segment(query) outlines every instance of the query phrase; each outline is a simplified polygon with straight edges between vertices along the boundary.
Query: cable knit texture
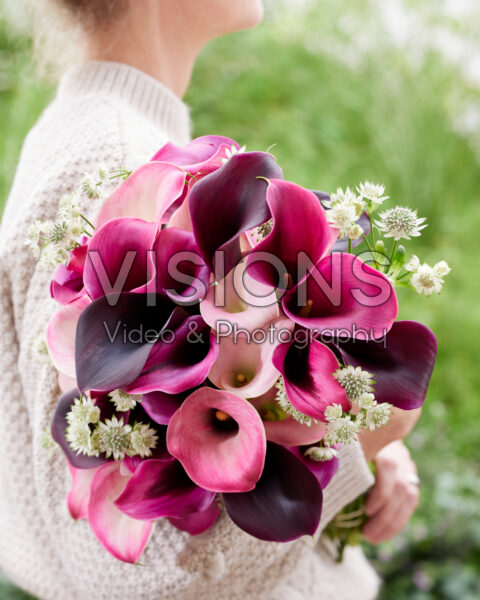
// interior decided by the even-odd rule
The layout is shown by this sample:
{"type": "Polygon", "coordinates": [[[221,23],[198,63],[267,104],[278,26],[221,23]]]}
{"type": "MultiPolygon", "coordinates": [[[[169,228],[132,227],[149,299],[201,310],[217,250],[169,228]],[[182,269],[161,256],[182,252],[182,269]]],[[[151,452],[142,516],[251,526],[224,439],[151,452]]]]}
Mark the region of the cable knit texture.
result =
{"type": "MultiPolygon", "coordinates": [[[[57,95],[26,140],[2,224],[0,242],[0,412],[3,424],[0,439],[0,567],[13,581],[42,600],[162,600],[234,600],[259,599],[284,600],[370,600],[376,596],[377,578],[359,550],[349,551],[343,564],[337,566],[324,546],[307,537],[285,545],[262,542],[238,530],[224,513],[210,531],[196,538],[175,529],[165,519],[157,523],[141,562],[144,567],[119,563],[102,548],[85,521],[72,522],[65,501],[71,482],[64,455],[59,451],[45,451],[40,444],[41,433],[48,427],[59,393],[54,367],[38,363],[30,351],[31,339],[44,330],[57,305],[49,298],[49,273],[41,270],[23,245],[26,226],[38,219],[55,219],[60,198],[76,188],[84,173],[92,172],[99,162],[110,168],[124,166],[131,169],[145,161],[168,140],[183,145],[189,140],[189,116],[187,107],[159,82],[128,66],[114,63],[89,63],[75,68],[64,76],[57,95]]],[[[338,510],[367,489],[373,481],[359,446],[342,449],[341,468],[325,492],[321,531],[338,510]]],[[[86,215],[93,218],[100,208],[97,201],[81,206],[86,215]]]]}

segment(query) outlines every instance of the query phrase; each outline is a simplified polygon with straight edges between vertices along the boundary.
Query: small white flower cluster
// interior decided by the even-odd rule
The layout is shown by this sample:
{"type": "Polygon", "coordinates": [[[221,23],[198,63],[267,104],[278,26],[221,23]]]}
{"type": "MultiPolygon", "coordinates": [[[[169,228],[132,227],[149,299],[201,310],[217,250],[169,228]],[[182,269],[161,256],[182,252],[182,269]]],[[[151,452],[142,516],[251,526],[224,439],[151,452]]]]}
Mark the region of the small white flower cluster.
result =
{"type": "Polygon", "coordinates": [[[336,193],[331,195],[330,200],[324,202],[325,206],[329,208],[326,215],[328,221],[334,228],[338,229],[340,239],[347,237],[352,240],[356,240],[363,236],[363,231],[357,221],[361,215],[367,208],[367,204],[361,197],[356,195],[348,186],[344,192],[341,188],[338,188],[336,193]]]}
{"type": "Polygon", "coordinates": [[[105,167],[99,166],[97,170],[98,182],[96,184],[93,177],[85,174],[85,179],[81,182],[78,190],[72,194],[66,196],[60,201],[57,221],[37,221],[28,227],[24,244],[31,250],[34,257],[40,260],[40,265],[47,269],[54,268],[61,263],[67,263],[70,257],[70,252],[79,246],[79,238],[83,235],[92,236],[94,227],[83,215],[80,209],[80,200],[83,195],[90,200],[101,198],[100,186],[108,179],[108,172],[105,167]]]}
{"type": "Polygon", "coordinates": [[[420,237],[421,231],[428,225],[424,224],[427,218],[418,218],[417,211],[407,207],[397,206],[380,213],[379,218],[375,223],[379,230],[384,233],[386,238],[390,237],[397,241],[403,238],[408,240],[412,237],[420,237]]]}
{"type": "Polygon", "coordinates": [[[415,254],[410,261],[405,265],[405,269],[412,273],[410,279],[410,283],[416,290],[418,294],[424,293],[426,296],[430,296],[434,293],[440,293],[444,283],[444,277],[450,273],[451,269],[446,261],[441,261],[437,263],[432,267],[425,263],[421,263],[418,257],[415,254]]]}
{"type": "Polygon", "coordinates": [[[104,422],[100,421],[100,410],[89,397],[82,396],[81,400],[77,398],[66,416],[67,422],[66,438],[73,450],[77,453],[92,457],[97,457],[104,452],[107,458],[113,457],[114,460],[122,460],[127,456],[139,456],[143,458],[151,455],[153,449],[157,446],[158,437],[155,430],[148,425],[141,423],[136,423],[132,426],[124,423],[123,417],[118,419],[116,415],[104,422]]]}
{"type": "Polygon", "coordinates": [[[228,162],[232,157],[238,154],[244,153],[246,150],[246,145],[242,146],[243,147],[238,148],[234,145],[233,144],[230,148],[226,148],[225,153],[225,157],[220,160],[224,164],[228,162]]]}
{"type": "Polygon", "coordinates": [[[284,380],[282,376],[280,376],[275,385],[277,392],[275,399],[278,404],[283,411],[287,414],[291,416],[296,420],[301,423],[309,427],[313,424],[319,422],[314,419],[302,413],[292,406],[288,398],[286,393],[284,380]]]}
{"type": "Polygon", "coordinates": [[[388,196],[384,196],[385,191],[385,187],[380,184],[375,184],[367,181],[357,186],[357,191],[359,195],[362,199],[366,201],[369,212],[372,212],[378,208],[383,202],[389,198],[388,196]]]}
{"type": "Polygon", "coordinates": [[[353,402],[358,400],[363,394],[373,392],[373,385],[374,383],[372,374],[357,367],[349,366],[338,370],[334,373],[334,377],[340,384],[344,388],[349,400],[353,402]]]}
{"type": "Polygon", "coordinates": [[[322,445],[309,447],[304,453],[303,456],[308,458],[316,462],[326,462],[331,460],[337,456],[338,452],[335,448],[331,447],[327,447],[322,445]]]}
{"type": "Polygon", "coordinates": [[[31,340],[31,349],[32,353],[35,357],[39,363],[49,364],[51,361],[47,345],[45,332],[41,332],[31,340]]]}
{"type": "Polygon", "coordinates": [[[109,396],[115,407],[118,412],[124,412],[132,410],[136,406],[137,402],[141,401],[142,396],[135,395],[131,395],[127,393],[120,389],[117,389],[110,393],[109,396]]]}

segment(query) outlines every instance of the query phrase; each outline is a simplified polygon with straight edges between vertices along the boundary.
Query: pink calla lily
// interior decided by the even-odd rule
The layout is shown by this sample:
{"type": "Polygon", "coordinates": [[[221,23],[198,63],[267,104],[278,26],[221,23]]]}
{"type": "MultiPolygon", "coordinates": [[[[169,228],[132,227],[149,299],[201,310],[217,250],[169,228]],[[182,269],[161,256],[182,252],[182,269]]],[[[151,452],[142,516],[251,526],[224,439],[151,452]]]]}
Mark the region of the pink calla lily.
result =
{"type": "Polygon", "coordinates": [[[394,288],[386,276],[371,267],[352,254],[334,253],[322,259],[314,270],[295,287],[284,296],[282,303],[285,313],[296,323],[334,337],[344,337],[367,340],[382,337],[392,326],[398,312],[398,304],[394,288]]]}
{"type": "Polygon", "coordinates": [[[48,325],[46,335],[47,345],[52,362],[58,371],[71,379],[75,379],[75,342],[76,328],[81,315],[91,302],[88,296],[82,296],[72,302],[61,307],[54,315],[51,319],[48,325]]]}
{"type": "Polygon", "coordinates": [[[232,336],[221,337],[219,343],[219,354],[208,375],[210,381],[220,388],[233,393],[244,398],[252,398],[262,395],[270,389],[278,378],[280,373],[272,361],[275,350],[281,343],[281,331],[289,334],[294,325],[287,319],[281,319],[264,329],[255,331],[255,338],[250,338],[246,333],[240,332],[232,336]]]}
{"type": "Polygon", "coordinates": [[[86,293],[84,288],[83,277],[84,268],[87,254],[87,243],[74,249],[71,253],[71,258],[68,265],[60,264],[56,270],[50,286],[51,297],[56,300],[59,304],[67,304],[78,298],[86,293]]]}
{"type": "Polygon", "coordinates": [[[180,167],[163,162],[151,162],[142,166],[132,173],[124,183],[105,201],[96,221],[97,229],[109,221],[121,217],[135,217],[149,222],[166,223],[172,213],[181,201],[185,186],[186,172],[180,167]]]}
{"type": "Polygon", "coordinates": [[[204,319],[213,329],[218,331],[220,323],[226,324],[250,331],[262,327],[279,316],[279,308],[274,288],[260,283],[252,278],[246,271],[246,264],[242,261],[223,279],[215,285],[210,287],[207,294],[201,303],[200,310],[204,319]]]}
{"type": "Polygon", "coordinates": [[[283,415],[281,410],[275,401],[277,390],[274,386],[271,390],[259,397],[250,399],[251,403],[258,411],[263,421],[267,440],[281,445],[290,446],[301,446],[315,443],[321,440],[324,436],[326,432],[326,427],[324,423],[313,423],[309,426],[298,421],[289,415],[283,415]]]}
{"type": "Polygon", "coordinates": [[[237,492],[248,491],[254,488],[262,473],[265,458],[266,446],[265,431],[260,417],[255,409],[248,401],[227,392],[205,387],[196,391],[187,398],[172,418],[167,430],[167,446],[170,453],[180,461],[191,479],[202,488],[216,492],[237,492]]]}
{"type": "Polygon", "coordinates": [[[179,530],[187,532],[191,535],[198,535],[205,532],[213,526],[220,513],[220,509],[217,503],[213,502],[210,507],[204,510],[186,514],[182,517],[170,517],[169,520],[171,524],[179,530]]]}
{"type": "Polygon", "coordinates": [[[115,505],[115,501],[123,492],[131,477],[127,470],[123,468],[122,462],[110,462],[99,468],[92,480],[90,497],[88,507],[88,520],[91,528],[100,542],[113,556],[122,561],[136,564],[148,541],[153,527],[152,523],[131,518],[118,509],[115,505]]]}
{"type": "Polygon", "coordinates": [[[67,463],[72,476],[72,487],[67,497],[67,504],[71,517],[76,520],[81,519],[86,519],[88,516],[88,506],[90,498],[91,485],[94,477],[100,467],[89,469],[78,469],[73,467],[68,463],[67,463]]]}

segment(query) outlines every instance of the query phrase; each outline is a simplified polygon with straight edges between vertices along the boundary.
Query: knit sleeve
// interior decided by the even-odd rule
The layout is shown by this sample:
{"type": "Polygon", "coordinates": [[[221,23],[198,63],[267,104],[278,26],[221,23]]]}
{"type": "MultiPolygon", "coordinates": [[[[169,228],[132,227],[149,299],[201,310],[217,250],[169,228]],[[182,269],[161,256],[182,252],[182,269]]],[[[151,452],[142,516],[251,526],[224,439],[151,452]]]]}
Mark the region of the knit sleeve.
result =
{"type": "Polygon", "coordinates": [[[354,444],[342,446],[339,451],[339,468],[336,474],[324,492],[323,510],[320,525],[317,531],[317,538],[338,512],[370,488],[374,482],[374,478],[369,468],[362,449],[360,443],[352,443],[354,444]]]}

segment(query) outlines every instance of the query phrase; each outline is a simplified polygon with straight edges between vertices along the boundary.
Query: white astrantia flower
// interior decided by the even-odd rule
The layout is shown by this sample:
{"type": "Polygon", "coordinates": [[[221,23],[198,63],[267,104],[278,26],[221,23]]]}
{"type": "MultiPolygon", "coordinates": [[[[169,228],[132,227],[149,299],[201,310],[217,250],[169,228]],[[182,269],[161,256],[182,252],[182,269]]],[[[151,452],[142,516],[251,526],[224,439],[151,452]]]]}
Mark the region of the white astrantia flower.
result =
{"type": "Polygon", "coordinates": [[[113,457],[116,460],[123,460],[128,453],[131,452],[131,438],[132,426],[124,424],[123,418],[119,419],[114,415],[111,419],[104,422],[100,422],[93,435],[93,441],[95,445],[100,451],[105,453],[107,458],[113,457]]]}
{"type": "Polygon", "coordinates": [[[330,200],[324,202],[325,206],[332,208],[336,206],[348,206],[354,208],[357,219],[366,209],[366,203],[362,198],[356,195],[348,186],[345,191],[341,188],[337,188],[337,192],[331,195],[330,200]]]}
{"type": "Polygon", "coordinates": [[[77,398],[74,400],[74,404],[71,406],[70,410],[66,415],[66,419],[69,424],[97,424],[100,419],[100,408],[94,404],[90,397],[82,396],[82,399],[77,398]]]}
{"type": "Polygon", "coordinates": [[[89,425],[85,422],[75,422],[68,425],[66,429],[66,435],[65,437],[72,449],[78,454],[82,454],[88,456],[98,456],[99,452],[92,435],[89,425]]]}
{"type": "Polygon", "coordinates": [[[347,236],[350,240],[357,240],[361,238],[364,234],[364,231],[360,225],[356,224],[354,224],[349,230],[347,236]]]}
{"type": "Polygon", "coordinates": [[[420,236],[420,232],[428,225],[424,224],[427,218],[417,218],[417,211],[406,207],[397,206],[380,214],[380,219],[375,223],[379,230],[383,232],[386,237],[391,237],[396,241],[403,239],[407,239],[420,236]]]}
{"type": "Polygon", "coordinates": [[[31,350],[38,362],[48,364],[46,363],[51,363],[50,355],[49,354],[46,340],[46,336],[45,332],[41,332],[41,333],[34,337],[31,342],[31,350]]]}
{"type": "Polygon", "coordinates": [[[77,196],[75,194],[64,196],[60,202],[59,210],[59,214],[62,220],[69,222],[81,218],[81,213],[79,205],[77,196]]]}
{"type": "Polygon", "coordinates": [[[359,407],[359,408],[367,410],[371,408],[374,404],[375,402],[375,398],[374,394],[367,392],[361,395],[356,401],[359,407]]]}
{"type": "Polygon", "coordinates": [[[238,154],[244,153],[246,151],[246,147],[245,145],[239,148],[238,148],[234,145],[233,144],[230,148],[226,148],[225,153],[226,157],[221,159],[221,162],[224,163],[228,162],[229,159],[238,154]]]}
{"type": "Polygon", "coordinates": [[[48,430],[44,430],[40,435],[40,444],[44,450],[50,450],[55,449],[57,445],[51,434],[52,433],[48,430]]]}
{"type": "Polygon", "coordinates": [[[333,421],[339,419],[343,417],[343,409],[341,405],[337,404],[332,404],[334,405],[327,406],[327,407],[324,412],[324,415],[327,421],[333,421]]]}
{"type": "Polygon", "coordinates": [[[81,191],[90,199],[96,199],[100,198],[101,194],[100,187],[98,186],[90,175],[86,174],[85,179],[81,182],[80,187],[81,191]]]}
{"type": "Polygon", "coordinates": [[[337,456],[338,452],[335,448],[331,447],[316,446],[312,446],[303,453],[304,457],[310,458],[312,460],[318,462],[326,462],[331,460],[337,456]]]}
{"type": "Polygon", "coordinates": [[[331,209],[326,212],[327,221],[336,229],[339,231],[339,238],[343,238],[347,236],[350,230],[355,224],[357,217],[355,207],[347,204],[337,203],[331,209]]]}
{"type": "Polygon", "coordinates": [[[418,257],[419,256],[413,255],[411,259],[404,265],[404,267],[407,271],[414,272],[420,267],[420,261],[418,257]]]}
{"type": "Polygon", "coordinates": [[[364,418],[364,426],[371,431],[373,431],[377,428],[380,428],[388,424],[391,418],[393,410],[391,405],[387,403],[379,403],[375,402],[366,412],[364,418]]]}
{"type": "Polygon", "coordinates": [[[40,255],[40,246],[44,245],[45,239],[45,229],[49,230],[48,229],[50,225],[49,223],[45,223],[38,220],[29,226],[27,230],[25,239],[24,244],[29,248],[36,259],[38,259],[40,255]]]}
{"type": "Polygon", "coordinates": [[[102,183],[107,179],[109,175],[109,171],[106,166],[102,163],[101,163],[97,165],[96,172],[99,178],[102,183]]]}
{"type": "Polygon", "coordinates": [[[451,269],[446,261],[440,261],[434,265],[433,270],[436,276],[440,277],[444,277],[448,275],[451,271],[451,269]]]}
{"type": "Polygon", "coordinates": [[[275,399],[278,404],[283,411],[291,416],[296,420],[301,423],[309,427],[313,424],[319,423],[318,421],[302,413],[292,406],[288,398],[286,393],[284,380],[282,376],[280,376],[275,385],[277,392],[275,399]]]}
{"type": "Polygon", "coordinates": [[[131,444],[130,455],[137,455],[143,458],[148,457],[152,455],[152,450],[156,448],[158,440],[157,431],[142,423],[135,424],[131,433],[130,440],[131,444]]]}
{"type": "Polygon", "coordinates": [[[125,412],[131,410],[136,406],[137,402],[141,401],[142,396],[138,395],[132,395],[127,393],[120,389],[117,389],[109,394],[110,399],[115,405],[117,411],[121,412],[125,412]]]}
{"type": "Polygon", "coordinates": [[[384,195],[385,191],[385,187],[380,184],[375,184],[367,181],[357,186],[357,191],[360,197],[364,199],[368,202],[370,210],[375,210],[379,206],[390,197],[384,195]]]}
{"type": "Polygon", "coordinates": [[[337,443],[349,444],[357,440],[360,427],[358,423],[349,415],[329,422],[327,426],[327,433],[330,446],[337,443]]]}
{"type": "Polygon", "coordinates": [[[268,221],[257,227],[252,230],[251,231],[255,239],[255,243],[259,243],[265,239],[271,232],[273,228],[273,219],[269,219],[268,221]]]}
{"type": "Polygon", "coordinates": [[[422,264],[412,275],[410,279],[410,283],[416,290],[418,294],[424,293],[427,297],[432,295],[434,293],[440,293],[443,286],[443,280],[440,276],[436,275],[433,268],[426,264],[422,264]]]}
{"type": "Polygon", "coordinates": [[[337,370],[334,374],[335,379],[343,386],[350,401],[357,401],[365,392],[373,392],[373,374],[363,370],[359,367],[348,366],[348,367],[337,370]]]}

